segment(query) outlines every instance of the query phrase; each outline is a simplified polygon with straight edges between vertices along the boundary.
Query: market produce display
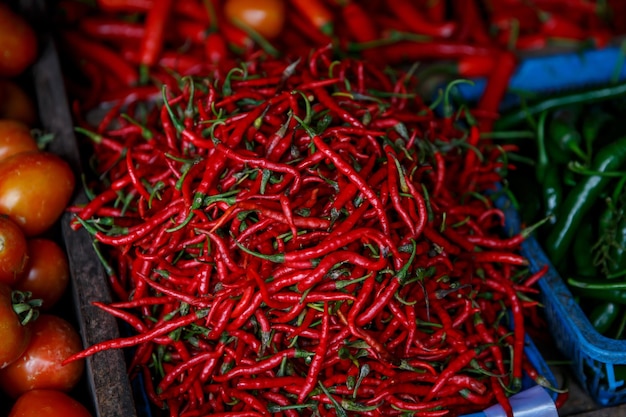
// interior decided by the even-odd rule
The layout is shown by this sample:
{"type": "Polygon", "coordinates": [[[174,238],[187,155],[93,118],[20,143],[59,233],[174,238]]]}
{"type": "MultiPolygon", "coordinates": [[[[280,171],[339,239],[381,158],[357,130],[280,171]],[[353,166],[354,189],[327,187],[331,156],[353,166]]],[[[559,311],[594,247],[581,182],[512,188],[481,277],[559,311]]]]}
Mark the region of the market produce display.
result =
{"type": "Polygon", "coordinates": [[[508,117],[499,118],[499,107],[520,54],[553,46],[602,47],[624,29],[615,21],[611,2],[534,1],[392,2],[312,1],[200,1],[100,0],[94,3],[58,1],[59,37],[78,134],[91,170],[83,180],[90,202],[72,207],[72,227],[90,232],[116,301],[93,303],[132,329],[121,337],[95,344],[65,360],[68,365],[108,349],[132,348],[128,368],[131,379],[140,376],[156,414],[176,416],[223,415],[464,415],[498,403],[508,416],[513,414],[508,398],[522,389],[522,376],[555,391],[530,361],[525,350],[527,333],[542,327],[535,284],[547,270],[531,273],[518,247],[539,226],[541,231],[554,217],[539,217],[514,237],[504,234],[505,215],[493,202],[505,188],[519,144],[493,140],[508,117]],[[477,104],[453,101],[454,84],[470,82],[465,77],[486,77],[488,86],[477,104]],[[423,95],[430,77],[442,70],[457,78],[434,97],[423,95]]]}
{"type": "Polygon", "coordinates": [[[393,409],[456,414],[481,409],[519,389],[526,362],[524,352],[525,322],[536,314],[536,302],[518,297],[519,293],[533,294],[523,258],[514,252],[525,235],[501,237],[502,215],[484,194],[494,189],[508,163],[502,149],[480,140],[477,126],[458,127],[466,117],[465,113],[438,118],[412,91],[415,80],[405,72],[389,77],[367,62],[352,60],[332,61],[329,49],[317,51],[307,62],[288,62],[264,57],[213,78],[173,78],[163,81],[163,104],[133,103],[123,111],[113,108],[95,131],[80,130],[94,141],[98,178],[91,203],[77,209],[76,226],[90,229],[99,248],[111,248],[111,285],[121,301],[100,306],[134,327],[137,335],[92,346],[75,357],[85,357],[103,349],[137,346],[130,372],[146,372],[155,385],[147,391],[155,403],[182,415],[223,411],[265,413],[269,411],[294,413],[365,412],[394,413],[393,409]],[[508,323],[505,306],[511,309],[513,323],[508,323]],[[505,340],[511,349],[496,343],[505,340]]]}
{"type": "Polygon", "coordinates": [[[74,191],[75,177],[67,162],[46,150],[47,143],[55,139],[39,128],[37,109],[29,92],[27,72],[38,57],[37,35],[27,20],[3,2],[0,7],[0,335],[0,414],[15,416],[43,416],[52,407],[68,410],[82,408],[86,417],[90,412],[70,395],[84,374],[84,361],[78,361],[69,366],[63,366],[62,362],[68,357],[84,349],[79,334],[72,323],[71,310],[58,305],[69,286],[70,272],[67,257],[55,228],[74,191]]]}

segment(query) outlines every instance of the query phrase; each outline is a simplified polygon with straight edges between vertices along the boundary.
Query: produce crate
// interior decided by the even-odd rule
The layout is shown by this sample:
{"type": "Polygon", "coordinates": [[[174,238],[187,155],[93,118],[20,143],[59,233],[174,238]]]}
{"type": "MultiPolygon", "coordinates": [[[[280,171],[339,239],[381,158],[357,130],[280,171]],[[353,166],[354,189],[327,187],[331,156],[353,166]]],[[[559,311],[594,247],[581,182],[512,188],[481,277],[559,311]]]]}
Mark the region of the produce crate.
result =
{"type": "MultiPolygon", "coordinates": [[[[522,245],[522,254],[529,259],[531,272],[535,272],[547,265],[549,270],[539,282],[547,322],[557,348],[571,361],[572,372],[583,388],[595,402],[602,406],[615,405],[626,403],[626,340],[617,340],[606,337],[597,332],[557,271],[536,239],[530,237],[522,245]]],[[[505,211],[507,218],[507,227],[512,235],[521,229],[520,218],[509,200],[502,198],[498,203],[505,211]]]]}

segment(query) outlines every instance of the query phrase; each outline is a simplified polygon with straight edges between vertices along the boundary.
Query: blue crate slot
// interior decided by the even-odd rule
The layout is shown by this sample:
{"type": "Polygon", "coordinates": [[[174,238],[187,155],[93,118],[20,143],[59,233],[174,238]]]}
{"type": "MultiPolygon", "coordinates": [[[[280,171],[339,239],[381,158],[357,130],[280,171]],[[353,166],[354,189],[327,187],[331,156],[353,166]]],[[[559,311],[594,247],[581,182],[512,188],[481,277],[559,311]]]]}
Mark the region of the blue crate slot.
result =
{"type": "MultiPolygon", "coordinates": [[[[626,371],[626,340],[617,340],[606,337],[597,332],[573,296],[565,282],[554,267],[536,239],[530,237],[522,245],[521,253],[529,260],[531,272],[536,272],[547,265],[549,269],[545,276],[538,283],[541,294],[541,300],[545,307],[546,320],[557,348],[571,361],[571,367],[574,375],[584,389],[597,404],[604,406],[626,403],[626,389],[625,380],[619,376],[626,372],[617,373],[618,370],[626,371]]],[[[507,228],[512,235],[521,229],[519,216],[509,200],[502,198],[495,203],[506,212],[507,228]]]]}

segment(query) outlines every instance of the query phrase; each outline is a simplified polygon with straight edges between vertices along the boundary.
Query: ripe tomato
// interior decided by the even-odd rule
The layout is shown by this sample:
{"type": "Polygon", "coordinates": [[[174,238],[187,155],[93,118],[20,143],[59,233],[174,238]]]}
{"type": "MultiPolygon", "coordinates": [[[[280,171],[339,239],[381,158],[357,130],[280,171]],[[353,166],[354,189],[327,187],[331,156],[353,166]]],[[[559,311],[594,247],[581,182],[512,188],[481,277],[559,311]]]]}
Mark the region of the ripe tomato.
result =
{"type": "Polygon", "coordinates": [[[4,3],[0,3],[0,52],[0,76],[13,77],[20,74],[35,61],[38,47],[36,34],[33,29],[24,18],[12,11],[8,5],[4,3]]]}
{"type": "Polygon", "coordinates": [[[47,311],[54,306],[64,293],[69,283],[70,274],[68,260],[65,251],[55,241],[45,238],[32,238],[27,241],[27,247],[28,259],[24,272],[20,275],[19,279],[12,287],[23,292],[29,291],[32,295],[32,298],[43,300],[39,311],[47,311]]]}
{"type": "Polygon", "coordinates": [[[8,417],[92,417],[92,414],[88,411],[86,407],[68,395],[60,391],[50,390],[40,390],[39,389],[29,391],[20,396],[12,407],[8,417]]]}
{"type": "Polygon", "coordinates": [[[0,344],[0,369],[5,368],[16,360],[25,352],[31,337],[30,327],[21,325],[20,319],[13,308],[12,295],[12,291],[10,287],[4,284],[0,284],[0,337],[2,341],[0,344]]]}
{"type": "Polygon", "coordinates": [[[0,119],[0,161],[12,155],[23,152],[39,150],[36,142],[31,133],[29,126],[19,121],[8,119],[0,119]]]}
{"type": "Polygon", "coordinates": [[[285,5],[283,0],[227,0],[224,6],[224,11],[225,15],[231,22],[235,23],[240,22],[252,28],[262,36],[268,39],[275,39],[281,32],[285,22],[285,5]]]}
{"type": "Polygon", "coordinates": [[[33,101],[29,95],[17,84],[13,81],[0,79],[0,118],[20,121],[29,126],[33,126],[36,122],[37,118],[37,112],[33,101]]]}
{"type": "Polygon", "coordinates": [[[82,350],[82,345],[80,336],[73,326],[63,318],[50,314],[41,314],[35,321],[30,324],[32,334],[31,339],[24,353],[15,361],[0,371],[0,388],[10,396],[16,398],[27,391],[34,389],[53,389],[68,392],[77,384],[81,377],[85,366],[84,360],[78,360],[62,366],[63,361],[70,356],[82,350]]]}
{"type": "Polygon", "coordinates": [[[58,156],[47,152],[37,151],[35,152],[26,152],[14,155],[0,162],[0,213],[4,213],[21,226],[27,236],[39,235],[49,229],[58,219],[66,207],[73,192],[75,184],[75,177],[68,163],[58,156]]]}
{"type": "Polygon", "coordinates": [[[20,276],[23,272],[28,259],[27,252],[27,241],[25,235],[20,226],[8,217],[0,214],[0,282],[11,286],[16,283],[20,276]]]}

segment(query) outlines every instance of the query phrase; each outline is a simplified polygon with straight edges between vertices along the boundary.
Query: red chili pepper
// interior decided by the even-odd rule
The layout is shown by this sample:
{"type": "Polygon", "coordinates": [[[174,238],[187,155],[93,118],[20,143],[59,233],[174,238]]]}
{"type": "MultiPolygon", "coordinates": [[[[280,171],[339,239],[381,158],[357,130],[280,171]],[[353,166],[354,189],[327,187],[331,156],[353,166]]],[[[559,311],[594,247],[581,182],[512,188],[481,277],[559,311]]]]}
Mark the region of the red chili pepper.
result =
{"type": "Polygon", "coordinates": [[[143,237],[156,227],[169,219],[176,214],[180,214],[180,205],[181,201],[178,201],[177,204],[173,204],[166,210],[160,212],[155,215],[148,221],[140,225],[134,227],[128,230],[128,233],[115,236],[111,236],[99,231],[94,235],[99,241],[108,245],[127,245],[143,237]]]}
{"type": "Polygon", "coordinates": [[[469,349],[453,359],[438,377],[437,380],[428,393],[423,399],[424,402],[428,402],[437,395],[437,394],[444,386],[452,376],[468,365],[471,361],[475,359],[477,355],[477,351],[473,349],[469,349]]]}
{"type": "Polygon", "coordinates": [[[387,262],[386,258],[382,257],[375,259],[369,258],[350,251],[336,251],[324,257],[310,273],[297,284],[297,289],[302,292],[306,291],[321,281],[323,278],[334,266],[347,262],[360,266],[372,271],[378,271],[382,269],[386,266],[387,262]]]}
{"type": "MultiPolygon", "coordinates": [[[[97,5],[99,9],[107,12],[120,13],[118,12],[129,13],[145,13],[155,7],[155,3],[157,3],[161,0],[97,0],[97,5]]],[[[184,2],[175,2],[174,7],[175,13],[192,19],[203,21],[207,21],[207,15],[201,2],[189,1],[184,2]]]]}
{"type": "Polygon", "coordinates": [[[217,358],[222,355],[222,351],[220,350],[203,352],[188,359],[167,373],[160,381],[158,387],[158,391],[164,391],[171,385],[172,385],[179,376],[193,367],[201,365],[208,360],[217,358]]]}
{"type": "Polygon", "coordinates": [[[140,67],[143,75],[150,68],[156,64],[162,52],[166,27],[174,2],[173,0],[159,0],[147,11],[145,23],[145,30],[140,47],[139,56],[140,67]]]}
{"type": "Polygon", "coordinates": [[[123,338],[109,340],[98,343],[87,348],[82,351],[68,357],[62,362],[65,364],[88,357],[98,352],[110,349],[117,349],[139,345],[150,341],[159,336],[164,335],[195,322],[202,318],[206,313],[202,311],[190,313],[187,315],[171,320],[144,333],[123,338]]]}
{"type": "Polygon", "coordinates": [[[122,21],[116,18],[87,16],[81,19],[79,23],[80,30],[93,38],[117,42],[138,42],[143,38],[145,31],[143,25],[137,23],[122,21]]]}
{"type": "Polygon", "coordinates": [[[341,8],[342,17],[355,41],[360,42],[367,42],[375,40],[378,36],[378,31],[374,21],[365,8],[355,1],[350,1],[341,8]]]}
{"type": "Polygon", "coordinates": [[[330,10],[319,0],[289,0],[291,5],[301,13],[309,22],[312,25],[325,35],[329,36],[332,35],[334,22],[333,16],[330,10]]]}
{"type": "Polygon", "coordinates": [[[465,1],[455,1],[453,10],[458,14],[457,20],[460,22],[454,35],[454,38],[463,42],[473,42],[480,45],[488,45],[492,43],[492,40],[488,32],[484,21],[478,8],[479,7],[475,0],[469,0],[465,1]]]}
{"type": "Polygon", "coordinates": [[[404,62],[412,62],[424,60],[441,60],[458,59],[462,57],[469,57],[490,56],[499,50],[492,46],[483,46],[466,43],[457,42],[453,40],[443,40],[436,42],[428,42],[400,41],[392,44],[374,48],[373,49],[382,54],[391,63],[396,64],[404,62]]]}
{"type": "Polygon", "coordinates": [[[490,377],[491,383],[491,387],[493,391],[498,402],[505,412],[507,417],[514,417],[513,410],[507,395],[498,377],[493,376],[490,377]]]}
{"type": "Polygon", "coordinates": [[[485,114],[493,116],[486,120],[481,127],[481,131],[486,132],[491,131],[491,124],[499,111],[499,107],[508,89],[510,80],[517,68],[517,59],[512,53],[502,52],[499,56],[497,62],[497,71],[492,72],[491,76],[487,79],[487,83],[484,91],[477,105],[478,109],[485,114]]]}
{"type": "Polygon", "coordinates": [[[544,266],[532,275],[525,279],[523,283],[524,287],[531,287],[537,283],[549,270],[549,266],[548,265],[544,265],[544,266]]]}
{"type": "Polygon", "coordinates": [[[301,388],[300,393],[298,396],[298,403],[303,403],[306,398],[317,385],[318,376],[322,369],[322,365],[327,352],[329,341],[329,335],[330,321],[328,307],[328,303],[324,303],[320,337],[315,354],[312,360],[304,383],[301,388]]]}
{"type": "Polygon", "coordinates": [[[63,40],[73,52],[85,59],[89,59],[106,68],[118,79],[122,85],[130,86],[136,84],[138,80],[138,75],[135,69],[113,50],[97,42],[88,39],[76,32],[67,31],[63,33],[63,40]]]}
{"type": "Polygon", "coordinates": [[[504,357],[500,346],[498,345],[492,329],[487,327],[480,313],[474,313],[473,324],[483,342],[487,344],[492,355],[497,369],[502,375],[506,375],[504,357]]]}
{"type": "Polygon", "coordinates": [[[264,371],[269,370],[280,365],[283,360],[295,357],[305,357],[309,356],[309,352],[303,352],[299,351],[294,348],[290,348],[284,351],[276,353],[272,356],[253,365],[243,366],[237,366],[223,375],[215,375],[214,378],[217,382],[222,381],[231,380],[237,377],[246,376],[257,375],[264,371]]]}
{"type": "Polygon", "coordinates": [[[554,13],[548,13],[547,15],[543,14],[541,18],[541,33],[548,38],[559,38],[576,40],[580,40],[586,37],[585,31],[577,24],[554,13]]]}
{"type": "Polygon", "coordinates": [[[495,70],[497,61],[493,55],[481,55],[473,56],[463,56],[459,57],[456,63],[456,72],[460,78],[469,78],[486,77],[495,70]]]}
{"type": "Polygon", "coordinates": [[[374,208],[379,216],[379,220],[381,223],[382,231],[389,234],[390,228],[388,220],[382,204],[376,194],[358,174],[354,170],[354,169],[332,150],[319,136],[313,137],[313,142],[315,145],[324,155],[332,160],[338,170],[360,189],[374,208]]]}
{"type": "Polygon", "coordinates": [[[524,315],[520,301],[510,283],[505,281],[500,282],[493,279],[485,280],[485,285],[494,290],[506,296],[513,319],[513,329],[514,335],[512,359],[513,363],[512,375],[513,379],[511,388],[515,391],[520,390],[523,373],[523,367],[525,339],[526,336],[524,324],[524,315]]]}
{"type": "Polygon", "coordinates": [[[413,33],[440,38],[450,38],[454,32],[456,26],[456,22],[431,23],[414,4],[400,0],[388,0],[387,5],[395,16],[411,29],[413,33]]]}
{"type": "Polygon", "coordinates": [[[204,43],[205,49],[205,54],[210,64],[216,65],[220,64],[224,64],[229,56],[228,49],[224,38],[222,34],[218,32],[211,32],[206,38],[204,43]]]}
{"type": "MultiPolygon", "coordinates": [[[[403,222],[404,222],[411,232],[411,237],[417,238],[419,232],[414,222],[415,219],[411,217],[402,204],[400,192],[397,184],[399,177],[398,169],[399,165],[396,165],[397,160],[395,155],[389,146],[385,146],[385,150],[387,155],[387,161],[389,181],[389,188],[392,204],[403,222]]],[[[406,181],[405,177],[402,181],[406,181]]]]}
{"type": "Polygon", "coordinates": [[[514,265],[519,265],[523,266],[528,265],[528,260],[522,256],[516,253],[511,252],[491,251],[484,251],[480,252],[476,252],[469,255],[469,257],[475,262],[500,263],[504,263],[514,265]]]}
{"type": "Polygon", "coordinates": [[[312,45],[317,47],[331,44],[332,40],[330,36],[324,33],[312,24],[311,23],[306,16],[301,13],[295,8],[288,7],[286,10],[285,36],[289,36],[289,32],[292,31],[296,33],[305,44],[300,46],[305,54],[308,54],[312,45]]]}

